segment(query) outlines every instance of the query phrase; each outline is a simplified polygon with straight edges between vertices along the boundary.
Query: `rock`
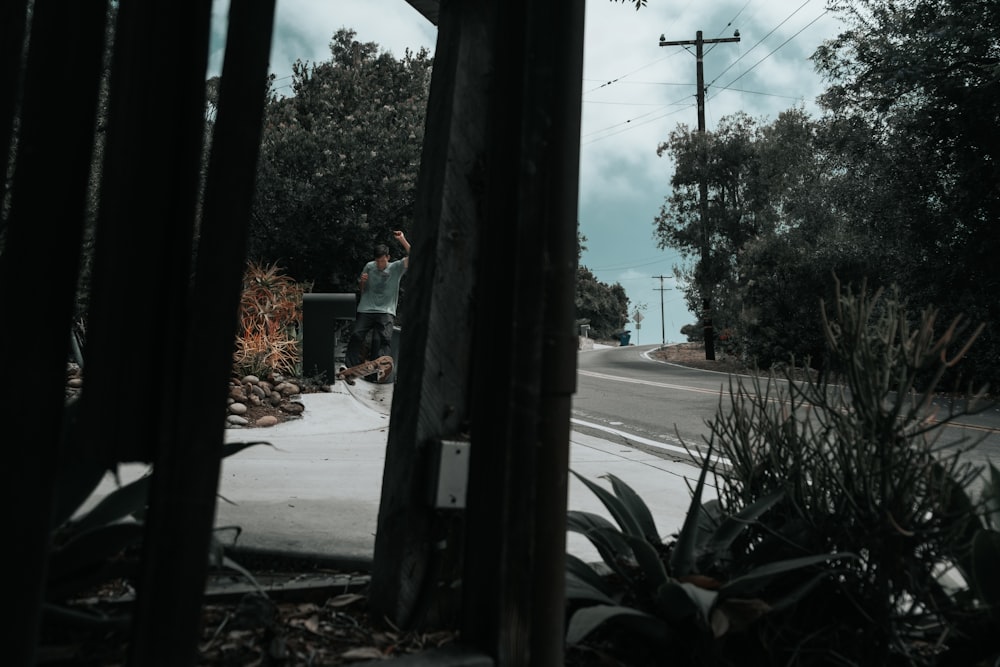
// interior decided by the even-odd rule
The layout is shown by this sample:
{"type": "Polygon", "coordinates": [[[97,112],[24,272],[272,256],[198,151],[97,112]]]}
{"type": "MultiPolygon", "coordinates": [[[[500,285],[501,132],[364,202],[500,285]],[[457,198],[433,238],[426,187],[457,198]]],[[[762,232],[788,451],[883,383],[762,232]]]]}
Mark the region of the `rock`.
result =
{"type": "Polygon", "coordinates": [[[282,382],[274,387],[274,390],[280,393],[285,396],[295,395],[300,393],[300,390],[298,386],[289,382],[282,382]]]}
{"type": "MultiPolygon", "coordinates": [[[[307,380],[302,384],[291,382],[276,374],[263,380],[259,376],[250,374],[240,379],[231,378],[226,401],[224,419],[227,428],[240,428],[267,427],[292,419],[301,418],[305,409],[304,404],[288,399],[302,393],[302,387],[307,387],[309,392],[327,392],[332,391],[331,385],[316,385],[307,380]]],[[[80,394],[83,384],[83,371],[77,364],[68,363],[66,375],[66,398],[71,399],[80,394]]]]}

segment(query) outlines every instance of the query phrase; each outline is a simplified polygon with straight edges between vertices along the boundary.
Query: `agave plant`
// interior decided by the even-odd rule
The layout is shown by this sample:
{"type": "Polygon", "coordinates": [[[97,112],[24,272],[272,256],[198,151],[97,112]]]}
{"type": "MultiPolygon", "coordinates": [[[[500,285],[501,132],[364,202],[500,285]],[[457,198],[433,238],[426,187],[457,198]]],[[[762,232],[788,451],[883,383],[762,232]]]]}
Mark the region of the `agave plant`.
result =
{"type": "Polygon", "coordinates": [[[611,650],[625,650],[634,657],[645,654],[652,660],[671,649],[676,657],[679,645],[689,652],[695,644],[690,634],[693,629],[705,638],[719,639],[731,632],[747,629],[761,615],[783,609],[802,599],[820,579],[834,575],[837,570],[831,564],[854,555],[846,553],[813,554],[773,562],[740,572],[731,549],[736,537],[784,497],[781,492],[773,493],[727,518],[720,513],[717,499],[701,503],[709,463],[702,467],[682,529],[670,545],[660,536],[649,508],[629,485],[614,475],[604,476],[611,482],[611,491],[573,472],[601,501],[615,522],[591,512],[569,511],[567,528],[588,537],[603,561],[589,565],[571,554],[567,554],[567,599],[575,609],[569,620],[566,640],[569,645],[579,644],[600,628],[611,628],[620,638],[611,650]],[[799,572],[792,585],[782,576],[799,572]]]}
{"type": "MultiPolygon", "coordinates": [[[[44,623],[48,629],[102,629],[108,632],[126,630],[131,620],[128,612],[108,613],[94,606],[79,604],[80,596],[104,586],[136,579],[139,566],[139,549],[143,540],[151,479],[149,472],[126,484],[122,484],[115,469],[111,470],[118,481],[116,488],[97,499],[98,488],[109,469],[82,457],[70,465],[61,465],[58,471],[56,502],[51,523],[51,547],[48,563],[44,623]],[[98,499],[88,508],[88,500],[98,499]]],[[[226,556],[221,544],[213,538],[210,553],[206,555],[212,568],[233,571],[242,575],[262,593],[250,573],[238,563],[226,556]]],[[[222,444],[222,457],[227,457],[264,442],[236,442],[222,444]]],[[[66,407],[70,423],[78,402],[71,398],[66,407]]]]}

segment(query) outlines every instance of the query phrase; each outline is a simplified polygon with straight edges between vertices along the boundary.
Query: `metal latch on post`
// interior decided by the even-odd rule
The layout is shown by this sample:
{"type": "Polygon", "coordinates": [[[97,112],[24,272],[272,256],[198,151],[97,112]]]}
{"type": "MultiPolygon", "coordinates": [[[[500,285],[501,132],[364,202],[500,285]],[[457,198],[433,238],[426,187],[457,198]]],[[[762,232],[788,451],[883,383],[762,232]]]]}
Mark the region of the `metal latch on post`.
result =
{"type": "Polygon", "coordinates": [[[433,506],[438,509],[465,509],[469,469],[469,460],[471,443],[466,441],[448,440],[442,440],[437,443],[431,474],[433,506]]]}

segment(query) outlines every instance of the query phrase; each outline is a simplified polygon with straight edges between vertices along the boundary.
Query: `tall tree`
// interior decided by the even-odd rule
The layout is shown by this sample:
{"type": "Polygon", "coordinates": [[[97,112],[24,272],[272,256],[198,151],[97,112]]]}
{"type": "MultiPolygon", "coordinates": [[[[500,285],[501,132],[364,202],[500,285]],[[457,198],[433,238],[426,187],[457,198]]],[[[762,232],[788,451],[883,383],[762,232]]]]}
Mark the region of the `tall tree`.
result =
{"type": "Polygon", "coordinates": [[[354,30],[341,29],[332,37],[330,61],[317,64],[295,63],[293,67],[293,96],[281,99],[273,94],[268,109],[259,162],[257,188],[248,257],[265,264],[278,263],[296,280],[312,283],[317,291],[351,292],[356,288],[356,276],[377,243],[389,243],[392,229],[408,230],[412,219],[417,172],[419,167],[432,59],[424,48],[415,54],[407,50],[401,60],[379,50],[377,43],[356,41],[354,30]]]}
{"type": "Polygon", "coordinates": [[[872,139],[867,150],[885,155],[888,168],[876,176],[887,207],[855,220],[860,227],[869,224],[868,216],[892,221],[892,244],[904,247],[906,260],[897,264],[894,278],[914,305],[938,305],[943,322],[961,314],[991,324],[969,356],[968,370],[995,380],[1000,377],[1000,303],[995,296],[1000,289],[1000,273],[995,270],[995,258],[1000,252],[1000,235],[995,231],[1000,214],[1000,139],[994,129],[1000,121],[1000,61],[995,30],[1000,20],[1000,5],[992,0],[949,2],[941,0],[905,0],[888,4],[872,0],[843,0],[834,6],[848,24],[848,30],[822,46],[813,57],[819,69],[832,83],[821,100],[840,122],[872,128],[872,139]]]}
{"type": "Polygon", "coordinates": [[[658,155],[671,154],[677,167],[671,181],[672,190],[654,221],[654,234],[660,248],[671,247],[680,251],[684,259],[695,259],[685,291],[686,301],[695,308],[704,293],[710,295],[715,332],[736,327],[741,309],[738,294],[740,275],[740,252],[751,241],[775,232],[785,212],[783,193],[791,186],[791,181],[811,158],[805,146],[810,131],[805,113],[792,110],[782,115],[778,122],[766,131],[744,112],[725,117],[714,132],[694,132],[681,124],[658,149],[658,155]],[[703,181],[708,185],[707,213],[703,217],[700,208],[700,187],[703,181]]]}

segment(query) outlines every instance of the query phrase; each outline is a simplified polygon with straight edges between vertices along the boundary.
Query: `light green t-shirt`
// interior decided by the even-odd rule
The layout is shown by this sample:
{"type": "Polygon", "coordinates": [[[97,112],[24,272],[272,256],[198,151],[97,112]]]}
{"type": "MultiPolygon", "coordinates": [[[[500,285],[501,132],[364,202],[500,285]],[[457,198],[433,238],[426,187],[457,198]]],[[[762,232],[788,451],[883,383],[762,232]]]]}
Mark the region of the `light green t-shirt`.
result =
{"type": "Polygon", "coordinates": [[[396,312],[400,282],[407,269],[404,260],[400,259],[389,263],[384,271],[379,270],[374,261],[369,262],[364,268],[363,272],[368,274],[367,284],[361,295],[357,310],[361,312],[374,313],[385,313],[395,316],[396,312]]]}

